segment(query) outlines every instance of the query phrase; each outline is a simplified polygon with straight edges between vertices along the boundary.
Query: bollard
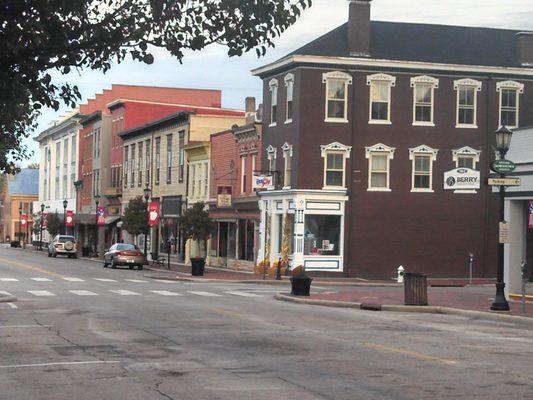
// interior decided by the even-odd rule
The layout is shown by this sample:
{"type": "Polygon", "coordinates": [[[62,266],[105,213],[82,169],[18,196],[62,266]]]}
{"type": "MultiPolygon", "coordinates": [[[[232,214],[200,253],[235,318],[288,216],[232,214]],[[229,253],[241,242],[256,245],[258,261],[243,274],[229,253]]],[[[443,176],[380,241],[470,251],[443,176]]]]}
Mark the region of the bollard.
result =
{"type": "Polygon", "coordinates": [[[403,283],[404,281],[405,270],[403,266],[400,265],[397,270],[397,282],[399,283],[403,283]]]}
{"type": "Polygon", "coordinates": [[[474,255],[471,251],[469,254],[469,284],[472,285],[473,265],[474,259],[474,255]]]}

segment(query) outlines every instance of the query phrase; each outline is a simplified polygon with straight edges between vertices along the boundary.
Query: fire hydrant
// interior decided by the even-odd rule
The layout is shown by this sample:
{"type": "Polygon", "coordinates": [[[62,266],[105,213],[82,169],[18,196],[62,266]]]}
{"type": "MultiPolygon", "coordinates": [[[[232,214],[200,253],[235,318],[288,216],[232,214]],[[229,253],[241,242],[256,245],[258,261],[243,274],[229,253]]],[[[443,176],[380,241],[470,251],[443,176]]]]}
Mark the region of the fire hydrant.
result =
{"type": "Polygon", "coordinates": [[[405,270],[403,266],[400,265],[397,270],[397,282],[399,283],[403,283],[404,281],[405,270]]]}

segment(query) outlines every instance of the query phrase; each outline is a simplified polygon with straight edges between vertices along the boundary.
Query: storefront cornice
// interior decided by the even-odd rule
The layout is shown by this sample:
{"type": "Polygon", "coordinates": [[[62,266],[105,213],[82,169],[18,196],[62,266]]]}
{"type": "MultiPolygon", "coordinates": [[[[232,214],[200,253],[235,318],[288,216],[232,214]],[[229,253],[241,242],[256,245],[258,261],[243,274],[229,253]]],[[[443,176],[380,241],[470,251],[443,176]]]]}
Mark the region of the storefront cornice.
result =
{"type": "Polygon", "coordinates": [[[277,197],[281,196],[285,197],[297,195],[313,195],[336,196],[347,196],[347,190],[329,190],[297,189],[290,189],[288,190],[280,190],[262,191],[257,193],[261,197],[277,197]]]}

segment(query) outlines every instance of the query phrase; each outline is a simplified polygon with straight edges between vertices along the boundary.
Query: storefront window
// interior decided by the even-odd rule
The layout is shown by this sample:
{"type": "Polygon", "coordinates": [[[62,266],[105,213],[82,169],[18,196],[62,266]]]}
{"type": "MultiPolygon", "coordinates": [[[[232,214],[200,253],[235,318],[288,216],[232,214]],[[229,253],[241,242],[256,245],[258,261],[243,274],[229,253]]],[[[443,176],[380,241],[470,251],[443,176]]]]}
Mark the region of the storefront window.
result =
{"type": "Polygon", "coordinates": [[[305,215],[304,255],[329,255],[338,256],[340,253],[339,249],[340,243],[340,236],[341,216],[331,215],[305,215]]]}
{"type": "Polygon", "coordinates": [[[254,261],[254,222],[251,220],[239,219],[239,260],[254,261]]]}

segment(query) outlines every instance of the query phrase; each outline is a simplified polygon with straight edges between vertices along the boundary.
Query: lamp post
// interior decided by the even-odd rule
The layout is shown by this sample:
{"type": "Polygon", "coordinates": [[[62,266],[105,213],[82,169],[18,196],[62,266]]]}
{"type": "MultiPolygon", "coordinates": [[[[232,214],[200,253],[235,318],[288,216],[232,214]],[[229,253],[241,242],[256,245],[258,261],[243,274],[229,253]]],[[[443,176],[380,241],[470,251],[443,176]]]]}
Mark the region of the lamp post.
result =
{"type": "Polygon", "coordinates": [[[66,199],[63,201],[64,215],[64,234],[67,235],[67,229],[66,212],[68,204],[68,201],[66,199]]]}
{"type": "MultiPolygon", "coordinates": [[[[504,244],[500,238],[499,248],[496,292],[493,302],[491,306],[491,310],[496,311],[509,311],[509,305],[506,299],[504,290],[505,286],[504,279],[504,244]]],[[[505,160],[505,156],[509,149],[512,136],[512,132],[507,127],[502,126],[495,132],[496,142],[496,148],[499,153],[501,160],[505,160]]],[[[500,228],[505,221],[504,213],[505,191],[505,186],[500,184],[499,195],[499,214],[500,228]]],[[[505,173],[499,173],[500,178],[505,178],[505,173]]]]}
{"type": "MultiPolygon", "coordinates": [[[[146,223],[147,221],[147,228],[144,235],[144,253],[146,257],[147,255],[147,233],[150,229],[149,222],[149,214],[146,223]]],[[[150,197],[151,190],[147,184],[144,190],[144,197],[146,204],[146,208],[148,212],[148,201],[150,197]]]]}
{"type": "Polygon", "coordinates": [[[42,246],[43,240],[43,219],[45,207],[45,205],[43,202],[40,207],[41,207],[40,227],[40,245],[39,247],[41,252],[43,250],[42,246]]]}
{"type": "Polygon", "coordinates": [[[22,240],[22,205],[19,204],[19,230],[18,234],[19,244],[21,244],[22,240]]]}
{"type": "Polygon", "coordinates": [[[100,194],[99,196],[98,194],[94,196],[95,206],[95,256],[98,257],[98,235],[99,231],[98,220],[99,216],[98,214],[98,210],[100,199],[100,194]]]}

